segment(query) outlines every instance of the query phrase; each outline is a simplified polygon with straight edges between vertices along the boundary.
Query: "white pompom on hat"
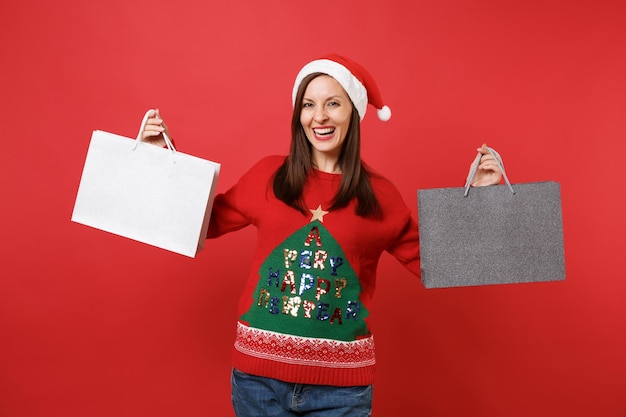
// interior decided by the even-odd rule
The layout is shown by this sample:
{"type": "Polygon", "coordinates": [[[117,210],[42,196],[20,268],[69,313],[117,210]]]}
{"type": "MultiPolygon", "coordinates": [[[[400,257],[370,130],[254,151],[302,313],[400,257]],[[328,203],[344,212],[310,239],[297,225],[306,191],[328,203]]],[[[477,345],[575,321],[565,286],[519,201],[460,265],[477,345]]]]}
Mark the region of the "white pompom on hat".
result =
{"type": "Polygon", "coordinates": [[[384,104],[379,90],[373,78],[361,65],[342,56],[335,54],[330,54],[310,62],[303,67],[298,74],[295,81],[292,96],[292,104],[295,104],[296,95],[301,83],[306,76],[315,73],[323,73],[335,78],[344,89],[355,106],[359,114],[360,120],[363,120],[366,112],[368,103],[374,106],[377,110],[378,118],[383,121],[389,120],[391,116],[391,111],[389,107],[384,104]]]}

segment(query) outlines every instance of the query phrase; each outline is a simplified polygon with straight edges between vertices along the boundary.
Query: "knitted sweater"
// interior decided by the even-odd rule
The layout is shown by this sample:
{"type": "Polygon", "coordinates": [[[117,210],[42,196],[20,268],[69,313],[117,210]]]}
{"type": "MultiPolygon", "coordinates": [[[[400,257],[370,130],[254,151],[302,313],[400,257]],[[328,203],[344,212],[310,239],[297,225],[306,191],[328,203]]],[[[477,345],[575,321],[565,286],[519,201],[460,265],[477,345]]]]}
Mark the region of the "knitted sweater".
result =
{"type": "Polygon", "coordinates": [[[286,158],[272,155],[263,159],[248,171],[230,190],[215,197],[208,234],[209,239],[253,224],[257,229],[257,242],[249,276],[239,303],[239,319],[233,353],[234,367],[244,372],[294,383],[345,386],[370,385],[373,380],[375,359],[373,338],[369,324],[371,302],[375,287],[378,260],[383,251],[388,251],[419,277],[419,249],[417,224],[394,185],[380,176],[371,174],[371,184],[382,209],[382,219],[364,218],[354,214],[356,200],[344,208],[329,212],[328,208],[338,188],[341,175],[313,170],[303,190],[304,202],[311,212],[304,215],[276,198],[272,190],[273,174],[286,158]]]}

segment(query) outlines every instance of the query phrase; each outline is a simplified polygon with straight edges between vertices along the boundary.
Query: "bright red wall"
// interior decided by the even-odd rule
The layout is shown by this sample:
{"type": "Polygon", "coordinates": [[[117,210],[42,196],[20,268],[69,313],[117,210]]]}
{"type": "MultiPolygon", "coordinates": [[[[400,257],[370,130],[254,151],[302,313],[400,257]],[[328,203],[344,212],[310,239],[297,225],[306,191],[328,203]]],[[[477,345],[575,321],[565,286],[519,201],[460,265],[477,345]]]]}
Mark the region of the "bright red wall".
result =
{"type": "Polygon", "coordinates": [[[259,156],[287,151],[292,80],[302,63],[334,50],[363,63],[375,76],[394,117],[384,124],[370,114],[363,123],[364,158],[396,183],[415,213],[417,188],[461,185],[476,148],[484,141],[501,151],[512,182],[557,180],[562,188],[567,277],[565,282],[436,290],[427,290],[388,255],[381,260],[375,314],[379,369],[375,392],[375,416],[626,416],[626,288],[623,258],[626,128],[626,8],[623,1],[533,1],[460,0],[400,1],[212,1],[112,0],[105,2],[24,0],[0,5],[2,173],[0,315],[0,416],[231,416],[228,382],[236,303],[249,263],[255,233],[250,228],[212,242],[193,260],[70,222],[70,218],[91,131],[97,128],[134,137],[145,109],[160,107],[181,150],[223,163],[219,189],[226,190],[259,156]]]}

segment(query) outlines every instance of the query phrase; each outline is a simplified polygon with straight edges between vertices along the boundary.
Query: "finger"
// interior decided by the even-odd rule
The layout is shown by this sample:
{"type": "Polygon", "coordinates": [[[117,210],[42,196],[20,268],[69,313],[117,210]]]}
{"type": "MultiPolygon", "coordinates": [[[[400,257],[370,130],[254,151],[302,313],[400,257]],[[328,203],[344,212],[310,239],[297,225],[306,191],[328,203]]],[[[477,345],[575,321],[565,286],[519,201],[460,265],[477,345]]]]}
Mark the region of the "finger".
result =
{"type": "Polygon", "coordinates": [[[160,134],[164,131],[162,127],[152,126],[154,127],[146,127],[144,130],[145,133],[152,136],[156,136],[160,134]]]}
{"type": "Polygon", "coordinates": [[[478,166],[479,169],[499,169],[499,165],[497,161],[492,157],[483,156],[478,166]]]}
{"type": "Polygon", "coordinates": [[[159,125],[163,123],[163,120],[155,116],[156,117],[152,117],[147,120],[146,125],[159,125]]]}
{"type": "Polygon", "coordinates": [[[479,154],[480,160],[480,164],[486,164],[484,163],[494,162],[495,164],[495,160],[494,157],[490,154],[481,154],[480,156],[479,154]]]}
{"type": "Polygon", "coordinates": [[[148,119],[145,126],[148,127],[161,127],[163,123],[163,120],[155,117],[156,118],[152,118],[148,119]]]}
{"type": "Polygon", "coordinates": [[[492,160],[481,163],[479,166],[479,170],[487,171],[500,172],[500,168],[496,162],[492,160]]]}
{"type": "Polygon", "coordinates": [[[157,131],[144,130],[142,135],[144,139],[153,138],[157,137],[162,133],[157,131]]]}
{"type": "Polygon", "coordinates": [[[158,128],[162,127],[163,123],[163,121],[159,119],[153,119],[153,120],[146,123],[146,127],[154,128],[158,128]]]}
{"type": "Polygon", "coordinates": [[[495,161],[496,165],[499,161],[499,163],[502,163],[502,160],[500,156],[496,153],[495,156],[488,150],[486,151],[489,153],[482,155],[481,160],[481,162],[491,161],[495,161]]]}
{"type": "Polygon", "coordinates": [[[160,111],[159,109],[156,109],[156,116],[158,119],[161,125],[167,130],[167,126],[165,122],[164,121],[163,117],[161,116],[160,111]]]}

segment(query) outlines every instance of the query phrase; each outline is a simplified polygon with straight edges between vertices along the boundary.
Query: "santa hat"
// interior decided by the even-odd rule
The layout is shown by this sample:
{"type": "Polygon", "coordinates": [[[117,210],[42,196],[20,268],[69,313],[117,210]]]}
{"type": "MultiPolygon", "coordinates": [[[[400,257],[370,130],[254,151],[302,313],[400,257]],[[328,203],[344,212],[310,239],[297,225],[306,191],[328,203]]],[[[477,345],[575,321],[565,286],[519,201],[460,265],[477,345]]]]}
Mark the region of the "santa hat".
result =
{"type": "Polygon", "coordinates": [[[363,67],[345,57],[335,54],[330,54],[308,63],[301,69],[296,78],[292,95],[292,102],[295,104],[296,95],[300,85],[304,78],[313,73],[323,73],[335,78],[344,89],[355,106],[362,121],[364,119],[368,103],[374,106],[377,110],[377,114],[380,120],[385,121],[389,120],[391,116],[391,111],[388,106],[384,105],[381,95],[373,78],[363,67]]]}

